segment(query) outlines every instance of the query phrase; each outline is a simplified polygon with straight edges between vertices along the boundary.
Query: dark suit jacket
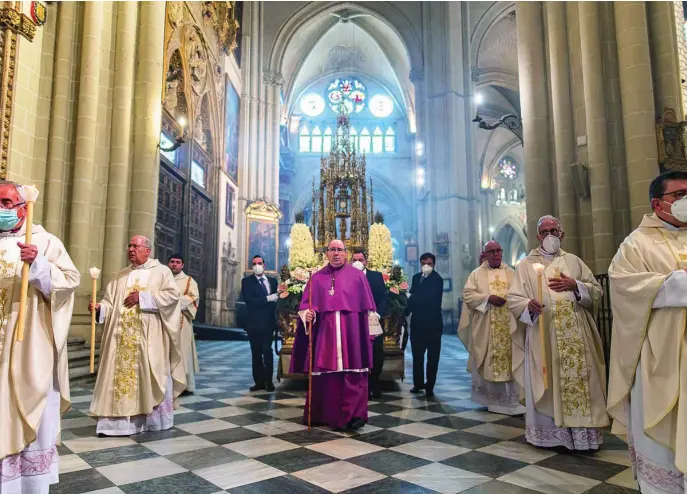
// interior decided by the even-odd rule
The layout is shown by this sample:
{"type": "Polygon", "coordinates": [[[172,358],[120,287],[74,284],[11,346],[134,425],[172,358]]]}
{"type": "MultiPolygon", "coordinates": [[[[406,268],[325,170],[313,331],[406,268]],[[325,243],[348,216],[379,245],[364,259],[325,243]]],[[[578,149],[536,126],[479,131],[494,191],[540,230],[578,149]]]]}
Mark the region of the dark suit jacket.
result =
{"type": "MultiPolygon", "coordinates": [[[[241,284],[241,298],[246,303],[245,326],[246,331],[274,331],[277,325],[276,314],[277,302],[268,302],[267,297],[256,276],[252,274],[243,278],[241,284]]],[[[266,276],[270,287],[270,294],[277,294],[277,280],[266,276]]]]}
{"type": "Polygon", "coordinates": [[[383,277],[381,272],[369,270],[366,270],[366,276],[373,295],[373,297],[376,307],[376,312],[379,314],[380,318],[385,316],[388,310],[388,294],[383,277]]]}
{"type": "Polygon", "coordinates": [[[443,326],[442,309],[441,309],[443,293],[443,278],[435,270],[421,283],[422,273],[414,274],[410,291],[410,296],[406,310],[406,314],[411,314],[411,332],[417,334],[418,331],[423,332],[441,332],[443,326]]]}

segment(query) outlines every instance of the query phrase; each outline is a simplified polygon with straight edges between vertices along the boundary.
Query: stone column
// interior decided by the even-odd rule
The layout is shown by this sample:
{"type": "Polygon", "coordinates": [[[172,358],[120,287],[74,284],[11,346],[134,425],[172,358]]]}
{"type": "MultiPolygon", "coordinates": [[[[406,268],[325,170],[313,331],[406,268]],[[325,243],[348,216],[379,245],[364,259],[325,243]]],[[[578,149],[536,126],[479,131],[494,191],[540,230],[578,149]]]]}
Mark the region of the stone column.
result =
{"type": "Polygon", "coordinates": [[[110,159],[108,181],[103,266],[103,286],[115,276],[117,272],[125,266],[125,246],[128,241],[128,218],[131,175],[132,171],[130,159],[131,143],[131,120],[134,92],[134,70],[136,58],[136,33],[139,3],[131,2],[122,2],[117,4],[117,25],[112,120],[110,147],[110,159]]]}
{"type": "Polygon", "coordinates": [[[580,250],[577,219],[578,212],[576,195],[569,166],[575,161],[575,141],[570,84],[569,79],[570,75],[568,49],[566,7],[565,3],[548,1],[546,5],[549,42],[550,77],[552,100],[552,110],[555,147],[556,174],[558,201],[558,216],[564,226],[566,234],[565,238],[566,250],[580,256],[580,250]]]}
{"type": "Polygon", "coordinates": [[[547,87],[543,31],[542,2],[516,2],[516,18],[519,76],[524,145],[525,169],[525,185],[527,193],[527,230],[530,247],[537,245],[536,234],[537,221],[542,216],[553,213],[552,208],[554,202],[550,167],[548,94],[547,87]]]}
{"type": "Polygon", "coordinates": [[[134,147],[135,177],[132,176],[129,215],[129,237],[135,235],[144,235],[154,242],[159,176],[159,143],[161,128],[161,101],[163,76],[165,3],[150,1],[140,3],[137,63],[135,84],[134,117],[134,147]]]}
{"type": "Polygon", "coordinates": [[[251,11],[250,20],[250,41],[251,45],[250,58],[251,75],[249,81],[250,85],[249,96],[250,146],[248,155],[251,161],[249,162],[247,171],[248,189],[248,199],[253,200],[257,198],[259,194],[258,183],[258,175],[260,171],[259,160],[259,116],[260,112],[259,91],[259,87],[262,83],[261,76],[260,51],[260,6],[259,2],[250,2],[244,5],[249,6],[251,11]]]}
{"type": "Polygon", "coordinates": [[[658,173],[654,99],[645,2],[614,2],[618,58],[623,115],[627,174],[629,191],[632,228],[637,227],[645,214],[651,212],[648,196],[648,187],[658,173]]]}
{"type": "Polygon", "coordinates": [[[272,118],[272,128],[273,138],[272,155],[270,158],[272,165],[270,172],[272,175],[272,187],[271,194],[272,200],[275,204],[279,204],[279,188],[280,158],[280,150],[281,136],[280,132],[281,108],[280,94],[283,81],[281,74],[275,74],[272,89],[273,95],[272,118]]]}
{"type": "Polygon", "coordinates": [[[90,226],[92,221],[92,198],[91,193],[95,176],[95,168],[99,87],[104,7],[102,2],[90,2],[85,5],[81,65],[76,134],[75,159],[71,203],[71,218],[69,236],[69,254],[83,277],[87,276],[90,226]]]}
{"type": "Polygon", "coordinates": [[[70,101],[70,86],[72,63],[72,53],[74,42],[74,24],[76,20],[76,2],[63,2],[58,5],[59,18],[56,45],[51,121],[49,139],[49,153],[46,177],[44,208],[44,225],[46,229],[64,240],[64,224],[66,180],[66,171],[68,164],[68,140],[70,101]]]}
{"type": "Polygon", "coordinates": [[[648,13],[650,36],[650,47],[653,81],[655,85],[655,106],[657,116],[661,115],[665,107],[675,110],[679,121],[683,120],[681,77],[678,49],[678,39],[675,28],[674,7],[674,2],[666,1],[646,2],[648,13]]]}
{"type": "Polygon", "coordinates": [[[604,76],[601,55],[601,46],[599,34],[599,11],[597,2],[578,2],[579,12],[583,76],[589,160],[589,177],[592,207],[595,262],[595,273],[605,273],[615,253],[613,206],[610,180],[611,176],[609,164],[604,89],[604,76]]]}

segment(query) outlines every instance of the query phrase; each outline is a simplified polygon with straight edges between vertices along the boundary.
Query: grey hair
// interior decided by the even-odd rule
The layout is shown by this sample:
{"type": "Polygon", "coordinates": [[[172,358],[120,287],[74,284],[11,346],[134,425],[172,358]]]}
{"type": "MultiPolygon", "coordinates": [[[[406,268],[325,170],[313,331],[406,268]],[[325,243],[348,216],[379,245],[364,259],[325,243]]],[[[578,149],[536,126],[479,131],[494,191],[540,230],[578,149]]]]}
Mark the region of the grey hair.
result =
{"type": "Polygon", "coordinates": [[[13,186],[18,193],[22,198],[22,200],[25,200],[24,190],[22,185],[12,181],[4,180],[0,180],[0,187],[5,186],[13,186]]]}
{"type": "Polygon", "coordinates": [[[545,215],[538,220],[537,227],[537,233],[542,223],[547,220],[552,220],[558,223],[560,229],[561,223],[559,219],[551,215],[545,215]]]}
{"type": "Polygon", "coordinates": [[[143,236],[142,235],[143,241],[144,239],[143,245],[145,248],[153,250],[152,249],[152,244],[150,240],[147,237],[143,236]]]}

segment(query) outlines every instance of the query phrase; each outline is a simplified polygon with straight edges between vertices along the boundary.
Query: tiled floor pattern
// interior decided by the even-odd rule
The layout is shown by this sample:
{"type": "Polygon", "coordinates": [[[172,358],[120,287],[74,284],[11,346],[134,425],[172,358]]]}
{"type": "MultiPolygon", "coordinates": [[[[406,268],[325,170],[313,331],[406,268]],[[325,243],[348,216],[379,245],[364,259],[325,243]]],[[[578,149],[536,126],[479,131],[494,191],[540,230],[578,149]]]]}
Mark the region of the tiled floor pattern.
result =
{"type": "MultiPolygon", "coordinates": [[[[202,371],[197,377],[198,391],[181,399],[173,430],[113,439],[95,437],[95,421],[87,415],[92,389],[86,386],[72,390],[73,408],[63,419],[63,445],[60,449],[60,483],[49,491],[53,494],[177,493],[208,494],[227,492],[238,494],[345,493],[411,493],[523,494],[527,493],[568,494],[586,493],[595,494],[636,493],[625,443],[607,434],[602,451],[592,454],[577,454],[533,448],[525,443],[522,417],[514,418],[491,414],[470,402],[470,377],[465,371],[467,355],[456,337],[444,336],[439,377],[433,400],[410,395],[411,382],[391,383],[381,399],[370,403],[370,422],[357,434],[336,433],[325,429],[307,430],[301,423],[304,401],[304,383],[282,382],[274,393],[250,393],[250,354],[247,341],[198,342],[202,371]]],[[[409,352],[406,359],[408,377],[411,363],[409,352]]]]}

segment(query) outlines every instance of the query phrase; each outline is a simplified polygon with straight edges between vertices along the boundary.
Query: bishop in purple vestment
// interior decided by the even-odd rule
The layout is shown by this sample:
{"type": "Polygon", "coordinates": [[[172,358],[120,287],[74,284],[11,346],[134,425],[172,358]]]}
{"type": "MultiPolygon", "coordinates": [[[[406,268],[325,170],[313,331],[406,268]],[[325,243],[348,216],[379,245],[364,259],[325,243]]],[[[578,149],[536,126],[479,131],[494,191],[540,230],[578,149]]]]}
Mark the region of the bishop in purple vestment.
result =
{"type": "Polygon", "coordinates": [[[370,334],[369,318],[376,310],[371,290],[364,274],[346,262],[346,251],[343,242],[335,240],[329,243],[327,251],[329,265],[313,275],[304,291],[299,313],[300,317],[294,345],[290,368],[291,373],[308,373],[309,363],[308,336],[305,325],[307,320],[313,320],[313,369],[312,396],[306,396],[304,420],[307,424],[308,410],[312,405],[311,420],[313,425],[326,425],[333,429],[356,429],[362,427],[368,420],[368,373],[372,365],[372,338],[370,334]],[[309,306],[309,294],[312,289],[312,307],[309,306]]]}

